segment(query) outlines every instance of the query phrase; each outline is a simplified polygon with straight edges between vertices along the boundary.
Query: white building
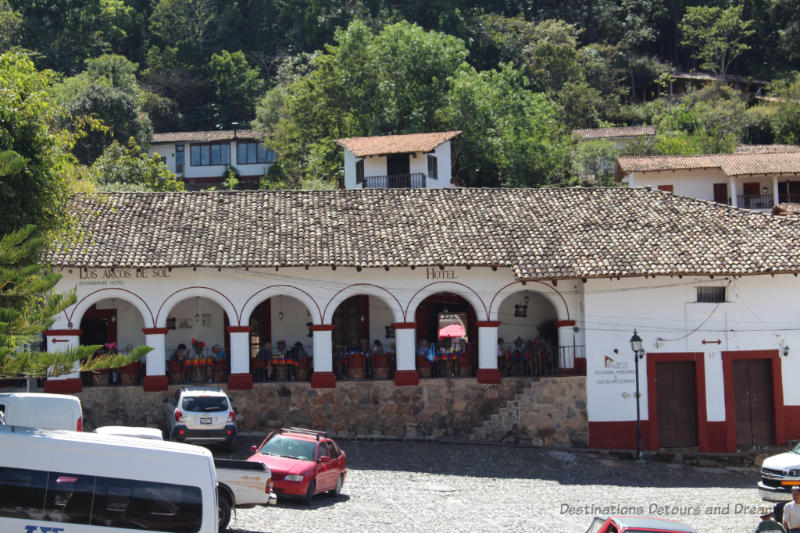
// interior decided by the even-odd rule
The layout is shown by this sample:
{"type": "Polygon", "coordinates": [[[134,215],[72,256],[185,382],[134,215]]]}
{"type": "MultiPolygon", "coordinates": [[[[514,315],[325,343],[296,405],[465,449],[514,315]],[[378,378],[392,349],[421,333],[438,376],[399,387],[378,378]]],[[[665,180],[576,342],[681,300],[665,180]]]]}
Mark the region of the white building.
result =
{"type": "Polygon", "coordinates": [[[779,146],[774,147],[754,147],[747,151],[739,151],[735,153],[682,156],[647,156],[621,157],[617,159],[617,180],[631,187],[646,187],[743,208],[767,211],[780,203],[800,203],[800,146],[779,146]]]}
{"type": "MultiPolygon", "coordinates": [[[[77,288],[78,302],[61,315],[46,336],[51,349],[113,340],[121,346],[147,344],[155,349],[147,355],[144,391],[167,389],[168,358],[177,345],[195,339],[224,345],[229,354],[228,387],[251,388],[257,360],[252,357],[263,340],[300,342],[314,359],[310,387],[336,387],[339,355],[349,345],[378,339],[394,353],[394,382],[398,387],[418,384],[425,359],[414,355],[418,340],[437,340],[443,317],[455,317],[465,326],[466,368],[480,386],[499,382],[497,339],[543,337],[555,346],[558,373],[586,373],[590,446],[604,448],[633,448],[636,442],[636,371],[638,365],[644,448],[697,446],[701,451],[734,451],[740,446],[800,439],[800,388],[794,385],[800,372],[800,248],[800,220],[771,216],[643,188],[457,189],[429,190],[250,191],[189,193],[114,193],[75,198],[71,205],[76,224],[63,243],[54,245],[44,259],[63,275],[58,290],[77,288]],[[636,360],[628,342],[635,329],[644,341],[644,357],[636,360]]],[[[77,374],[47,381],[47,391],[76,391],[82,387],[77,374]]]]}
{"type": "Polygon", "coordinates": [[[401,135],[344,138],[335,141],[344,148],[345,189],[364,188],[443,188],[452,187],[452,168],[450,140],[461,132],[458,131],[442,132],[401,135]]]}
{"type": "Polygon", "coordinates": [[[193,190],[221,184],[223,180],[223,174],[229,169],[234,168],[239,175],[239,179],[247,188],[257,188],[260,179],[276,161],[276,155],[274,151],[266,149],[262,143],[264,135],[254,130],[224,130],[220,131],[172,132],[154,134],[148,150],[148,154],[158,154],[163,158],[169,169],[183,179],[187,189],[193,190]]]}

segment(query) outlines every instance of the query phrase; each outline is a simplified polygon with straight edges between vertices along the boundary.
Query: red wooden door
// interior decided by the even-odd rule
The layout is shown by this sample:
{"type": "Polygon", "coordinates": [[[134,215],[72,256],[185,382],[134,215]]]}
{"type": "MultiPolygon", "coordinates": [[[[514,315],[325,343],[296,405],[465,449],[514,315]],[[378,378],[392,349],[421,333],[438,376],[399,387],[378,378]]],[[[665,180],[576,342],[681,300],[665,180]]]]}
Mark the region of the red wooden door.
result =
{"type": "Polygon", "coordinates": [[[696,370],[694,361],[677,361],[673,362],[656,362],[657,413],[658,419],[658,439],[660,448],[677,447],[693,447],[698,445],[696,381],[696,370]]]}
{"type": "Polygon", "coordinates": [[[771,360],[765,359],[733,360],[733,377],[735,420],[737,446],[749,446],[769,444],[774,444],[774,421],[772,381],[771,368],[772,364],[771,360]]]}
{"type": "Polygon", "coordinates": [[[728,189],[728,185],[725,183],[714,183],[713,186],[714,201],[718,203],[725,204],[729,203],[728,189]]]}

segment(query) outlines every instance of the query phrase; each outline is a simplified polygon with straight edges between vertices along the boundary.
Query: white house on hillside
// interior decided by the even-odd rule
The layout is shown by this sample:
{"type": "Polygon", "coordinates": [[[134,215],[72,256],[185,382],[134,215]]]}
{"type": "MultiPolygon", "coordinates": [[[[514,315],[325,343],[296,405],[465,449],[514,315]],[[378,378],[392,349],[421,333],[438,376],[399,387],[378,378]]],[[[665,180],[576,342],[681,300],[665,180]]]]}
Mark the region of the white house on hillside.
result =
{"type": "Polygon", "coordinates": [[[173,132],[154,134],[148,150],[149,154],[159,154],[165,161],[171,171],[183,178],[186,188],[190,190],[203,188],[220,184],[227,169],[234,168],[239,175],[239,179],[244,185],[254,187],[258,185],[259,180],[276,161],[276,155],[274,151],[266,149],[262,143],[263,135],[255,130],[223,130],[219,131],[173,132]]]}
{"type": "Polygon", "coordinates": [[[460,131],[383,136],[342,138],[335,141],[344,148],[345,188],[441,188],[452,187],[451,177],[452,171],[450,142],[460,131]]]}
{"type": "Polygon", "coordinates": [[[647,187],[733,206],[759,210],[769,210],[780,203],[800,203],[800,147],[793,146],[759,147],[728,154],[715,154],[684,156],[638,156],[617,158],[616,180],[631,187],[647,187]]]}

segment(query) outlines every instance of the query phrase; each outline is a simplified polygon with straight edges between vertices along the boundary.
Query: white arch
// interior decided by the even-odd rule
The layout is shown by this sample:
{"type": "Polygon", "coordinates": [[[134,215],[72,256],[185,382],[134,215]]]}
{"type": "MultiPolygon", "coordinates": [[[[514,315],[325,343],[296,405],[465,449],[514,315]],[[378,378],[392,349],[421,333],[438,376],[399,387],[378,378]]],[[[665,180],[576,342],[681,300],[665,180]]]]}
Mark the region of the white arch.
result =
{"type": "Polygon", "coordinates": [[[102,300],[114,298],[126,301],[135,307],[139,312],[143,320],[145,327],[152,327],[155,322],[155,318],[150,306],[137,294],[129,290],[117,288],[104,288],[91,292],[83,297],[73,306],[68,315],[68,323],[73,324],[73,327],[78,328],[83,316],[91,306],[102,300]]]}
{"type": "Polygon", "coordinates": [[[240,325],[248,325],[250,316],[257,306],[262,302],[275,296],[287,296],[295,299],[303,303],[310,314],[314,324],[318,324],[322,323],[321,312],[319,305],[310,294],[294,286],[288,285],[273,285],[261,289],[250,296],[245,303],[240,316],[240,321],[245,323],[240,325]]]}
{"type": "Polygon", "coordinates": [[[353,296],[365,294],[376,297],[388,305],[392,313],[394,322],[405,322],[402,306],[396,296],[386,289],[377,285],[366,283],[358,283],[346,287],[340,290],[324,307],[322,318],[330,323],[334,312],[343,301],[353,296]]]}
{"type": "Polygon", "coordinates": [[[439,281],[430,283],[418,291],[407,305],[405,313],[407,317],[414,317],[417,308],[424,299],[434,294],[445,292],[455,294],[465,299],[472,307],[476,315],[478,321],[483,321],[487,320],[488,313],[486,304],[475,291],[466,285],[459,282],[445,281],[439,281]]]}
{"type": "Polygon", "coordinates": [[[490,320],[497,320],[498,315],[501,304],[508,298],[517,293],[524,291],[534,292],[548,300],[556,312],[558,320],[570,320],[570,315],[568,305],[566,300],[556,288],[541,282],[527,281],[524,286],[520,280],[507,285],[495,294],[490,305],[490,320]]]}
{"type": "Polygon", "coordinates": [[[176,304],[191,297],[202,297],[210,300],[220,305],[227,316],[230,325],[239,325],[239,318],[233,304],[223,293],[211,288],[199,286],[191,286],[176,291],[171,294],[161,303],[156,314],[156,326],[161,328],[166,327],[166,320],[169,313],[176,304]]]}

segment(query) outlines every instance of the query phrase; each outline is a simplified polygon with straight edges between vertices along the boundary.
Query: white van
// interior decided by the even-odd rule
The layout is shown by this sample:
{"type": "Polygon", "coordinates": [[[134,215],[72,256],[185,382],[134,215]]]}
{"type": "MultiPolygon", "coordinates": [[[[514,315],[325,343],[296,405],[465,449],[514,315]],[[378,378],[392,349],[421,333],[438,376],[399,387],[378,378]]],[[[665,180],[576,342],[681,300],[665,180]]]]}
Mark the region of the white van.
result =
{"type": "Polygon", "coordinates": [[[10,425],[34,427],[48,429],[64,429],[76,431],[82,431],[83,420],[80,399],[73,395],[42,393],[0,393],[0,411],[4,412],[5,424],[10,425]]]}
{"type": "Polygon", "coordinates": [[[28,533],[96,533],[104,531],[125,532],[140,530],[175,533],[218,533],[217,483],[212,454],[205,448],[178,443],[5,425],[0,430],[0,531],[28,533]]]}

